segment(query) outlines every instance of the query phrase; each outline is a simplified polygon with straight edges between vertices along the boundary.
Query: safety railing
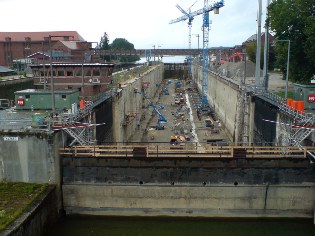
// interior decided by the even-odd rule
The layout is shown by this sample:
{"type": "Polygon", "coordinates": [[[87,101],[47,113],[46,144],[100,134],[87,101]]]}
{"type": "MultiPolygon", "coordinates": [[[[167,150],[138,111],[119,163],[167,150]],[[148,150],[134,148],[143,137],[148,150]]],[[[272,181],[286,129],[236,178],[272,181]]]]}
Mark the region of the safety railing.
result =
{"type": "Polygon", "coordinates": [[[292,146],[262,147],[264,146],[208,146],[188,145],[184,146],[148,145],[137,146],[131,145],[97,145],[93,146],[77,146],[61,148],[60,151],[60,155],[66,157],[71,157],[75,158],[84,157],[116,158],[265,158],[269,159],[290,158],[307,158],[308,152],[315,152],[315,147],[305,147],[301,148],[292,146]]]}

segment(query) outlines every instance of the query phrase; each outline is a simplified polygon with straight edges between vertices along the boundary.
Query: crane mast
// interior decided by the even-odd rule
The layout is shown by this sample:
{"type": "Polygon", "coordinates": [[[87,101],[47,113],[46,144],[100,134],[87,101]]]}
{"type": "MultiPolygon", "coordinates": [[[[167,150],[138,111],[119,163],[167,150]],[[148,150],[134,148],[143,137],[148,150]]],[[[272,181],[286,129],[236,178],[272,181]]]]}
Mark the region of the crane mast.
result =
{"type": "MultiPolygon", "coordinates": [[[[209,108],[208,99],[207,100],[208,84],[209,62],[209,52],[208,48],[209,40],[209,12],[215,10],[215,14],[218,14],[219,7],[220,8],[224,6],[224,0],[214,2],[213,4],[209,5],[208,4],[208,0],[204,0],[204,6],[203,8],[193,12],[189,13],[186,12],[177,5],[177,8],[184,14],[183,16],[178,18],[171,21],[170,20],[170,24],[178,22],[187,20],[188,19],[190,23],[195,16],[203,14],[203,23],[202,27],[203,31],[203,39],[202,62],[202,94],[200,106],[198,107],[198,111],[204,110],[202,109],[206,107],[209,108]]],[[[189,31],[189,49],[191,49],[191,31],[189,31]]]]}
{"type": "Polygon", "coordinates": [[[209,54],[208,50],[209,34],[209,11],[206,11],[206,6],[208,6],[208,0],[204,0],[204,4],[203,23],[203,42],[202,61],[202,90],[201,107],[208,106],[209,106],[207,97],[208,85],[208,81],[209,61],[209,54]]]}

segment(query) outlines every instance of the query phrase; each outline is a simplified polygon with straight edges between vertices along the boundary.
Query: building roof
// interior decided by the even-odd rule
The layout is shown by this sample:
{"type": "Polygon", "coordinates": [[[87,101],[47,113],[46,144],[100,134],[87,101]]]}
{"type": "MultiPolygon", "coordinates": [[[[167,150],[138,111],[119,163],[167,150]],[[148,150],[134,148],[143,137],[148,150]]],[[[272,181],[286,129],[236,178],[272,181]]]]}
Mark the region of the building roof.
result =
{"type": "MultiPolygon", "coordinates": [[[[54,36],[66,36],[70,36],[69,40],[81,41],[85,41],[82,36],[75,31],[48,31],[46,32],[0,32],[0,41],[5,41],[6,36],[7,37],[11,37],[11,41],[19,42],[23,41],[24,42],[26,37],[30,37],[32,42],[33,41],[43,41],[45,37],[54,36]]],[[[59,39],[56,37],[56,41],[57,40],[59,39]]]]}
{"type": "Polygon", "coordinates": [[[51,51],[43,52],[40,51],[32,54],[27,57],[29,58],[33,58],[37,55],[41,55],[46,57],[50,57],[51,54],[53,58],[70,58],[71,56],[71,55],[62,51],[53,51],[55,50],[51,51]]]}
{"type": "MultiPolygon", "coordinates": [[[[35,89],[24,89],[26,90],[15,91],[14,94],[18,95],[25,94],[50,94],[52,93],[51,90],[35,89]]],[[[70,94],[78,92],[78,89],[72,89],[70,90],[55,90],[54,93],[59,94],[70,94]]]]}
{"type": "MultiPolygon", "coordinates": [[[[83,67],[81,66],[88,67],[114,67],[115,65],[116,64],[106,63],[73,63],[59,63],[53,62],[52,65],[54,67],[65,67],[63,68],[72,67],[70,68],[77,67],[83,67]]],[[[42,64],[34,64],[29,66],[32,68],[42,68],[43,66],[43,64],[42,64]]],[[[48,64],[44,64],[46,66],[51,66],[48,64]]]]}
{"type": "Polygon", "coordinates": [[[12,70],[6,67],[0,66],[0,73],[7,73],[14,72],[14,70],[12,70]]]}
{"type": "MultiPolygon", "coordinates": [[[[257,34],[254,34],[247,39],[246,38],[245,42],[242,44],[254,41],[258,40],[257,39],[257,34]]],[[[265,33],[266,32],[261,32],[261,37],[264,37],[265,33]]],[[[269,32],[269,37],[274,37],[270,34],[269,32]]]]}

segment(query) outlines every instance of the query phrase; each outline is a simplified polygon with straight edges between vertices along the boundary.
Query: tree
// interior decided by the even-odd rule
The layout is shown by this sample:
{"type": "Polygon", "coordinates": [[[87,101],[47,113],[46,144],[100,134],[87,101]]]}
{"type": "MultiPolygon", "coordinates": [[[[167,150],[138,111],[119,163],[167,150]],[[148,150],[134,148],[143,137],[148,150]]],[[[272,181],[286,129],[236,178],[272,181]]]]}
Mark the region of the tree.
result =
{"type": "MultiPolygon", "coordinates": [[[[111,49],[126,50],[130,50],[135,49],[135,48],[133,44],[128,42],[126,39],[122,38],[117,38],[112,42],[111,46],[110,44],[111,49]]],[[[120,62],[134,62],[140,60],[140,57],[138,56],[121,56],[120,58],[120,62]]]]}
{"type": "MultiPolygon", "coordinates": [[[[291,47],[290,48],[290,64],[289,79],[295,82],[305,83],[309,83],[310,79],[315,73],[315,44],[314,46],[315,38],[315,4],[314,0],[274,0],[270,5],[268,10],[269,14],[269,20],[271,28],[275,33],[276,40],[290,40],[291,47]]],[[[276,49],[277,63],[280,67],[280,69],[285,75],[288,45],[283,42],[276,42],[276,49]]]]}
{"type": "MultiPolygon", "coordinates": [[[[130,50],[134,49],[134,45],[126,40],[127,39],[121,38],[116,38],[112,43],[110,46],[111,49],[122,50],[130,50]]],[[[120,59],[121,62],[133,62],[141,59],[140,58],[139,56],[121,56],[120,59]]]]}
{"type": "Polygon", "coordinates": [[[99,48],[105,50],[109,49],[109,38],[106,32],[104,32],[104,36],[102,36],[99,44],[99,48]]]}
{"type": "MultiPolygon", "coordinates": [[[[105,32],[103,37],[102,35],[98,48],[104,50],[114,49],[117,50],[130,50],[134,49],[134,45],[123,38],[116,38],[110,45],[109,42],[109,38],[106,32],[105,32]]],[[[119,58],[120,62],[134,62],[140,60],[140,57],[138,56],[120,56],[119,58]]],[[[103,56],[102,60],[111,61],[111,56],[103,56]]],[[[118,57],[115,58],[118,59],[118,57]]]]}
{"type": "MultiPolygon", "coordinates": [[[[249,60],[255,63],[256,61],[256,41],[254,41],[246,45],[246,50],[249,60]]],[[[271,44],[269,47],[268,66],[269,71],[274,69],[275,59],[275,55],[274,48],[271,44]]],[[[264,60],[264,43],[262,43],[261,46],[261,51],[260,66],[261,70],[263,68],[264,60]]]]}
{"type": "MultiPolygon", "coordinates": [[[[98,46],[98,48],[104,50],[108,50],[110,48],[109,43],[109,38],[106,32],[104,32],[104,34],[101,38],[100,42],[98,46]]],[[[102,56],[102,59],[105,61],[110,61],[110,56],[102,56]]]]}

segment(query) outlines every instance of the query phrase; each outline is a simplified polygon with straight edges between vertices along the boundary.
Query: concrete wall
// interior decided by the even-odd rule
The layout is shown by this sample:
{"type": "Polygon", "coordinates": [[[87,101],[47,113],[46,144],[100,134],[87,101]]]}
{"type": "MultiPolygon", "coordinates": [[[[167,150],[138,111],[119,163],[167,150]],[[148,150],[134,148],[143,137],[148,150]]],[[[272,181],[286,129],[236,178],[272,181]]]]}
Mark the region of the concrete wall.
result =
{"type": "MultiPolygon", "coordinates": [[[[208,92],[207,96],[209,104],[212,107],[223,123],[225,131],[229,137],[235,144],[240,142],[244,142],[243,136],[247,136],[249,142],[253,139],[252,134],[253,132],[251,124],[254,117],[254,105],[250,98],[246,104],[242,96],[242,92],[238,83],[237,82],[213,72],[209,72],[208,77],[208,92]],[[244,125],[248,125],[246,129],[244,129],[244,125]],[[246,134],[244,134],[244,130],[246,130],[246,134]]],[[[194,63],[192,71],[193,79],[198,84],[199,91],[202,91],[202,69],[203,68],[194,63]]]]}
{"type": "Polygon", "coordinates": [[[161,216],[197,216],[220,217],[313,217],[315,186],[314,184],[304,185],[265,185],[243,186],[220,185],[199,187],[186,186],[171,186],[167,187],[153,186],[118,186],[86,185],[79,184],[77,185],[63,185],[65,210],[67,214],[79,213],[83,214],[106,215],[131,215],[144,216],[148,215],[161,216]]]}
{"type": "Polygon", "coordinates": [[[257,160],[240,158],[226,159],[163,159],[159,158],[145,159],[86,157],[88,158],[78,158],[64,157],[63,162],[63,193],[65,210],[67,214],[77,213],[84,214],[113,215],[138,215],[197,216],[219,217],[223,216],[240,217],[312,217],[315,204],[315,186],[314,181],[315,173],[313,168],[306,159],[272,159],[268,160],[262,159],[257,160]]]}
{"type": "Polygon", "coordinates": [[[139,119],[142,115],[142,111],[144,103],[143,97],[141,94],[135,93],[135,88],[140,92],[143,87],[143,83],[149,83],[149,87],[145,89],[145,93],[148,98],[151,98],[155,96],[162,81],[163,77],[164,68],[163,64],[158,64],[156,65],[150,66],[149,70],[148,70],[137,78],[133,78],[128,80],[119,86],[121,90],[113,100],[113,142],[125,142],[129,140],[137,128],[137,122],[129,122],[132,120],[139,119]]]}
{"type": "Polygon", "coordinates": [[[43,132],[37,133],[2,132],[0,135],[0,181],[19,182],[48,183],[53,183],[60,184],[60,163],[58,150],[61,139],[61,132],[55,135],[43,132]]]}
{"type": "Polygon", "coordinates": [[[50,186],[45,193],[30,205],[24,212],[21,216],[6,228],[0,235],[3,236],[39,236],[46,235],[56,222],[59,217],[61,207],[58,195],[58,191],[59,192],[55,186],[50,186]]]}

